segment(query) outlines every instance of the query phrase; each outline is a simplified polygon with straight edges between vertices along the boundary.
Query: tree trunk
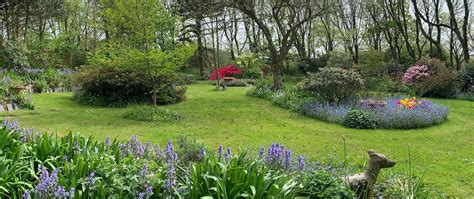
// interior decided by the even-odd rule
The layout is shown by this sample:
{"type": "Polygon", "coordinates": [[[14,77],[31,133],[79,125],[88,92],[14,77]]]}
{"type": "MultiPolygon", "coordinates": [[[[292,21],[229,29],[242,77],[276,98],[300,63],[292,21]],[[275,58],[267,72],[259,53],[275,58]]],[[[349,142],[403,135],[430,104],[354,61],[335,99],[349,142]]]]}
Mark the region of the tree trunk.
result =
{"type": "Polygon", "coordinates": [[[155,83],[153,83],[153,87],[152,90],[153,88],[152,94],[153,92],[152,97],[152,102],[155,107],[159,106],[157,104],[157,91],[155,83]]]}
{"type": "Polygon", "coordinates": [[[276,90],[281,90],[283,87],[283,80],[282,76],[283,74],[284,62],[283,64],[284,59],[282,59],[282,56],[273,55],[272,57],[271,55],[273,62],[272,60],[272,64],[273,82],[273,89],[276,90]]]}
{"type": "Polygon", "coordinates": [[[202,35],[202,24],[201,26],[202,17],[198,16],[195,20],[197,37],[197,41],[198,49],[197,47],[198,61],[198,66],[201,78],[203,75],[204,77],[205,64],[204,62],[205,50],[203,46],[202,35]]]}

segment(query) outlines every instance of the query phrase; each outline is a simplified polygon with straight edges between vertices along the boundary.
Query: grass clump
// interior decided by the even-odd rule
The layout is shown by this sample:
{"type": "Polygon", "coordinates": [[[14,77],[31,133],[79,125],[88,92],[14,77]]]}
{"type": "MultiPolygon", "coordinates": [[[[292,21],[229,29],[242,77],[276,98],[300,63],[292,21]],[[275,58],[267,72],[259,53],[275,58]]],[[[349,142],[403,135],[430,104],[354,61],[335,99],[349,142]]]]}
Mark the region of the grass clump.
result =
{"type": "Polygon", "coordinates": [[[182,117],[178,112],[160,107],[141,105],[143,106],[138,106],[134,107],[129,111],[125,113],[123,117],[127,119],[146,122],[164,122],[168,123],[175,122],[179,121],[182,117]]]}

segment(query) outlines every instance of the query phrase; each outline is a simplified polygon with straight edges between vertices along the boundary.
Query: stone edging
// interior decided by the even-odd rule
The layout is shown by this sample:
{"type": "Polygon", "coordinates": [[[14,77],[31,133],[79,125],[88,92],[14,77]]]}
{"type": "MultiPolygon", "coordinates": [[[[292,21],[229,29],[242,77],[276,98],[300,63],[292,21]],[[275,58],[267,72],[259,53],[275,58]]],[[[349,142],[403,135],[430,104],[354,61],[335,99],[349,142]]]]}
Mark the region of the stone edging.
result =
{"type": "Polygon", "coordinates": [[[10,112],[15,110],[19,110],[21,108],[17,105],[19,104],[13,103],[11,104],[0,104],[0,112],[10,112]]]}

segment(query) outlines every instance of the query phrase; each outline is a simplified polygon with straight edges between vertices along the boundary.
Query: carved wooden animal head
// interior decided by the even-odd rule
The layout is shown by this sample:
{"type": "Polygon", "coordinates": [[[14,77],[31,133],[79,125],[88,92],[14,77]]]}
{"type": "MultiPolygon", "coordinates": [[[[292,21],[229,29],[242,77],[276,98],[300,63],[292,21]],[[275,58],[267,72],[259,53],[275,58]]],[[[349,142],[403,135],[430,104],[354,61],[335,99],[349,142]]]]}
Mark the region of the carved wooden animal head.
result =
{"type": "Polygon", "coordinates": [[[385,155],[378,153],[374,152],[376,151],[369,150],[368,153],[368,154],[370,157],[371,161],[376,163],[379,164],[380,168],[389,168],[395,166],[396,162],[387,158],[385,155]]]}

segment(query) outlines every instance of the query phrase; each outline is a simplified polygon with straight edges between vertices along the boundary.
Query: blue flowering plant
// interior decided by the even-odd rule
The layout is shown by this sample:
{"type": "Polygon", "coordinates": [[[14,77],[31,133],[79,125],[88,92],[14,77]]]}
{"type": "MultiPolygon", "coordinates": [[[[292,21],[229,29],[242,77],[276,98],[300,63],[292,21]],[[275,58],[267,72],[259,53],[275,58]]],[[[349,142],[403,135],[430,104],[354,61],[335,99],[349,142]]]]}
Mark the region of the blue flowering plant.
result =
{"type": "Polygon", "coordinates": [[[400,100],[405,98],[399,97],[394,97],[381,100],[354,100],[339,104],[318,102],[314,102],[305,104],[303,109],[305,115],[329,122],[344,125],[350,128],[374,128],[397,129],[409,129],[427,127],[443,123],[448,119],[449,109],[443,105],[437,104],[429,100],[420,100],[418,105],[408,109],[400,105],[400,100]],[[360,121],[365,121],[363,126],[360,121]]]}
{"type": "Polygon", "coordinates": [[[141,142],[137,136],[132,136],[128,141],[123,142],[107,138],[102,142],[70,133],[64,137],[36,132],[32,129],[22,129],[17,122],[5,120],[0,128],[0,148],[3,152],[0,156],[0,168],[7,168],[0,173],[0,197],[32,198],[198,198],[203,196],[227,198],[243,197],[262,198],[289,198],[301,196],[316,196],[329,193],[342,198],[352,198],[353,194],[333,169],[312,163],[281,144],[274,143],[267,148],[263,147],[255,153],[248,151],[237,152],[228,147],[219,146],[216,153],[202,146],[184,150],[180,140],[176,145],[170,139],[163,149],[159,145],[141,142]],[[313,176],[324,176],[325,179],[317,180],[313,176]],[[326,178],[331,178],[331,183],[323,183],[326,178]]]}

